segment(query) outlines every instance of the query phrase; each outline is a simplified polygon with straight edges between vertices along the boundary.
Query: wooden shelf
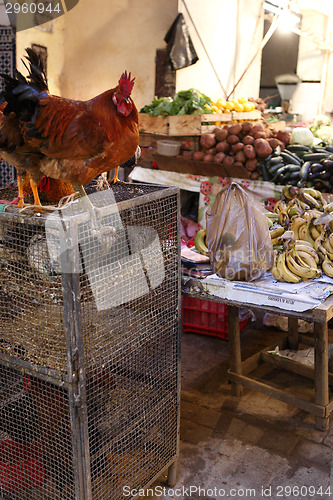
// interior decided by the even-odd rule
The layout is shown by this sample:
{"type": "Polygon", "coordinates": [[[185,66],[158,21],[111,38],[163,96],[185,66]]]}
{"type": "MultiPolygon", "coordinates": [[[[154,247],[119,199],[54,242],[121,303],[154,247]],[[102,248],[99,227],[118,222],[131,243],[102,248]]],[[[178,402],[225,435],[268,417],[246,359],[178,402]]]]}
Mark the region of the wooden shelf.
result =
{"type": "Polygon", "coordinates": [[[156,153],[153,156],[158,169],[167,171],[212,177],[216,176],[246,179],[250,179],[250,172],[243,167],[233,166],[229,167],[225,167],[221,164],[213,163],[205,163],[201,161],[190,160],[186,160],[182,157],[179,156],[175,157],[169,157],[160,155],[156,153]]]}
{"type": "Polygon", "coordinates": [[[237,113],[235,112],[219,114],[184,115],[168,116],[164,118],[160,116],[151,116],[145,113],[139,113],[139,132],[146,133],[165,136],[199,136],[203,133],[208,133],[213,131],[217,126],[230,125],[234,122],[241,121],[254,121],[263,119],[260,111],[254,110],[255,111],[237,113]]]}

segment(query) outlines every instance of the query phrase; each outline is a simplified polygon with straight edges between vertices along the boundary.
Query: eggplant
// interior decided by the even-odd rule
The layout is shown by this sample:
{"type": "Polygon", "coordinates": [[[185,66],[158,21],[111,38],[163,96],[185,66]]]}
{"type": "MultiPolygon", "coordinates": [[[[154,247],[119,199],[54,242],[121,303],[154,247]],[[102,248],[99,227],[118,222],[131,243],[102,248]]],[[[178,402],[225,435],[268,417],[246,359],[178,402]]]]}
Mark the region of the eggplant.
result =
{"type": "Polygon", "coordinates": [[[318,179],[323,180],[329,180],[331,175],[332,174],[328,171],[324,171],[326,170],[323,171],[318,174],[318,179]]]}
{"type": "Polygon", "coordinates": [[[267,166],[265,162],[262,162],[260,165],[263,178],[264,181],[270,181],[271,176],[270,175],[268,171],[267,166]]]}
{"type": "Polygon", "coordinates": [[[325,181],[323,180],[318,179],[313,182],[313,187],[318,190],[322,192],[326,192],[328,189],[328,192],[331,188],[330,185],[328,181],[325,181]]]}
{"type": "Polygon", "coordinates": [[[312,162],[308,161],[304,163],[303,164],[300,169],[299,175],[301,180],[306,180],[308,175],[310,171],[311,163],[312,162]]]}
{"type": "Polygon", "coordinates": [[[314,174],[321,172],[325,170],[326,170],[324,165],[320,163],[312,163],[310,167],[310,172],[314,174]]]}
{"type": "Polygon", "coordinates": [[[327,159],[325,159],[321,161],[321,163],[325,168],[325,170],[333,170],[333,160],[327,159]]]}
{"type": "Polygon", "coordinates": [[[308,180],[312,182],[317,179],[318,179],[321,172],[312,172],[310,171],[307,177],[307,181],[308,180]]]}

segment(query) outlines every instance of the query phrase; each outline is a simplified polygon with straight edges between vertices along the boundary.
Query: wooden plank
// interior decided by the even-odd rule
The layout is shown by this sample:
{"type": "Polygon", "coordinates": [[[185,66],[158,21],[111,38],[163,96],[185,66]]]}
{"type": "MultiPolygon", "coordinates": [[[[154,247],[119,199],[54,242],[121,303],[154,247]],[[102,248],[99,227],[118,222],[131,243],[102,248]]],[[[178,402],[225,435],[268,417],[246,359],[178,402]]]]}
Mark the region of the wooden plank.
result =
{"type": "Polygon", "coordinates": [[[262,119],[262,115],[260,111],[258,110],[252,110],[254,111],[246,112],[232,112],[232,120],[235,121],[241,120],[242,121],[247,121],[260,120],[262,119]]]}
{"type": "Polygon", "coordinates": [[[315,415],[320,418],[324,418],[326,414],[326,409],[325,407],[288,393],[283,390],[275,388],[267,384],[233,372],[230,369],[227,373],[228,380],[235,384],[240,384],[252,390],[260,392],[268,396],[298,408],[315,415]]]}
{"type": "Polygon", "coordinates": [[[313,318],[315,321],[319,321],[323,323],[327,323],[333,316],[333,296],[330,296],[323,302],[320,305],[313,309],[313,318]]]}
{"type": "Polygon", "coordinates": [[[216,176],[221,177],[227,177],[245,179],[250,179],[250,173],[243,167],[233,167],[233,166],[226,168],[221,164],[212,162],[206,163],[201,161],[191,160],[185,160],[182,156],[170,157],[163,156],[156,153],[154,155],[154,160],[160,170],[172,171],[182,173],[212,177],[216,176]]]}
{"type": "MultiPolygon", "coordinates": [[[[264,305],[246,303],[246,307],[254,311],[258,310],[262,310],[266,312],[270,312],[277,315],[286,316],[286,314],[293,317],[300,318],[306,321],[313,321],[312,310],[308,310],[303,312],[293,311],[285,311],[285,310],[263,304],[264,305]]],[[[181,291],[184,295],[188,295],[194,297],[221,303],[228,305],[233,305],[239,307],[244,307],[244,302],[239,302],[235,300],[231,300],[227,298],[221,298],[215,295],[207,294],[206,291],[200,292],[188,292],[185,288],[181,291]]],[[[192,281],[196,283],[197,289],[203,289],[200,279],[191,278],[192,281]]]]}
{"type": "MultiPolygon", "coordinates": [[[[327,324],[315,323],[314,328],[315,346],[314,344],[315,358],[315,401],[317,405],[327,406],[329,403],[328,369],[328,328],[327,324]]],[[[319,415],[316,419],[316,427],[327,431],[329,422],[327,417],[322,418],[319,415]]]]}
{"type": "MultiPolygon", "coordinates": [[[[296,374],[311,379],[309,380],[314,380],[315,376],[315,371],[313,367],[300,363],[291,359],[286,358],[273,354],[266,352],[262,352],[262,360],[277,367],[291,372],[296,374]]],[[[329,374],[329,385],[333,386],[333,374],[329,374]]]]}
{"type": "Polygon", "coordinates": [[[167,117],[168,127],[168,136],[201,135],[201,115],[177,115],[175,116],[171,116],[167,117]]]}
{"type": "Polygon", "coordinates": [[[242,374],[246,375],[250,373],[256,369],[262,364],[262,360],[261,356],[262,352],[261,351],[256,353],[242,362],[241,367],[242,367],[241,372],[242,374]]]}
{"type": "Polygon", "coordinates": [[[151,116],[146,113],[139,113],[139,132],[161,135],[178,136],[190,135],[188,136],[199,136],[203,133],[212,132],[217,126],[230,125],[235,121],[241,121],[248,120],[252,121],[261,119],[261,112],[254,110],[255,111],[238,113],[234,112],[217,114],[185,115],[180,115],[168,116],[164,118],[160,116],[151,116]]]}
{"type": "Polygon", "coordinates": [[[326,409],[325,416],[330,416],[331,412],[332,414],[333,408],[333,401],[329,401],[331,402],[326,406],[326,409]]]}
{"type": "Polygon", "coordinates": [[[214,113],[210,114],[202,114],[201,117],[201,122],[203,126],[205,123],[218,122],[222,122],[223,124],[227,124],[232,121],[232,114],[231,112],[229,113],[224,113],[218,114],[214,113]]]}
{"type": "Polygon", "coordinates": [[[167,120],[161,116],[157,116],[155,117],[145,113],[139,113],[139,132],[154,134],[159,135],[164,135],[162,136],[168,135],[168,124],[167,120]]]}
{"type": "Polygon", "coordinates": [[[314,346],[314,340],[313,336],[301,334],[299,334],[299,343],[302,344],[310,346],[314,346]]]}
{"type": "Polygon", "coordinates": [[[288,337],[289,345],[290,349],[297,350],[298,346],[299,339],[298,330],[298,318],[288,317],[288,337]]]}
{"type": "Polygon", "coordinates": [[[154,160],[157,164],[157,168],[161,170],[170,171],[188,174],[204,176],[210,177],[219,176],[226,176],[226,171],[221,164],[211,163],[205,163],[201,161],[187,160],[180,156],[174,157],[168,157],[160,155],[156,153],[154,156],[154,160]]]}
{"type": "MultiPolygon", "coordinates": [[[[227,308],[228,333],[229,337],[230,368],[230,370],[238,374],[242,374],[241,351],[240,339],[239,318],[239,313],[237,307],[228,305],[227,308]]],[[[234,384],[232,384],[232,392],[234,396],[240,396],[242,393],[242,388],[237,382],[234,384]]]]}

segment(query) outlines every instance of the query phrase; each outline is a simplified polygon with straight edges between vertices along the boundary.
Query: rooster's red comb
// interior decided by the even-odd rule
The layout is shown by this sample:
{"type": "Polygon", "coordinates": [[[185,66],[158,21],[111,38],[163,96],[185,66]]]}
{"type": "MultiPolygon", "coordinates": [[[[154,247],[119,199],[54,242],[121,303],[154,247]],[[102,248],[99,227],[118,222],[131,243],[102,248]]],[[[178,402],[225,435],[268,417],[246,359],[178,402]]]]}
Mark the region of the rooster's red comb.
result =
{"type": "Polygon", "coordinates": [[[134,81],[135,79],[134,77],[131,81],[131,74],[130,72],[127,76],[127,71],[125,71],[121,76],[118,83],[119,83],[119,85],[123,94],[128,97],[130,95],[134,85],[134,81]]]}

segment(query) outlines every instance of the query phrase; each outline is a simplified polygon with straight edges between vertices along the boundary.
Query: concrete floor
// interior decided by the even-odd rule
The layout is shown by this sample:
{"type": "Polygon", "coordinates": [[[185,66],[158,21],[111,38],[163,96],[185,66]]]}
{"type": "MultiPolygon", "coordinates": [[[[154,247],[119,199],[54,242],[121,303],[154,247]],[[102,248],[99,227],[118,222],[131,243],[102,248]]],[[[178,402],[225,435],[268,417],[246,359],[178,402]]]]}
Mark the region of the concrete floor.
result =
{"type": "MultiPolygon", "coordinates": [[[[215,337],[186,333],[182,336],[182,381],[181,398],[180,453],[177,484],[173,489],[169,489],[164,478],[153,485],[148,497],[165,499],[216,500],[223,498],[251,498],[257,500],[271,499],[277,500],[281,498],[326,500],[333,497],[333,426],[325,433],[314,428],[315,418],[303,411],[245,388],[240,398],[232,396],[230,385],[226,379],[226,373],[229,366],[228,342],[215,337]]],[[[274,327],[266,328],[258,317],[241,331],[242,360],[277,341],[286,333],[274,327]]],[[[286,386],[297,384],[297,391],[313,395],[312,383],[296,376],[270,368],[269,372],[261,371],[269,380],[286,386]]]]}

